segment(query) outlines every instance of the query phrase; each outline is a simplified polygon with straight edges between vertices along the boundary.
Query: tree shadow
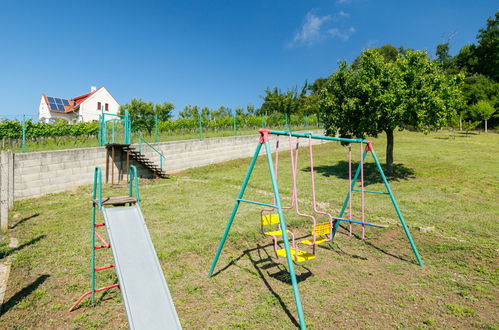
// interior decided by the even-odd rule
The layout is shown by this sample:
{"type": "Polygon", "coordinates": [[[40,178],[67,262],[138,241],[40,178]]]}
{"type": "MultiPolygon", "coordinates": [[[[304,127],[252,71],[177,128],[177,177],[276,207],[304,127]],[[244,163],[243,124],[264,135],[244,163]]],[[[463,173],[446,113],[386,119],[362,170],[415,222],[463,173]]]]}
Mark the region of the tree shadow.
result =
{"type": "Polygon", "coordinates": [[[34,281],[30,284],[15,294],[7,301],[1,306],[0,316],[4,314],[9,310],[20,302],[27,297],[33,292],[51,276],[47,274],[45,274],[40,276],[34,281]]]}
{"type": "Polygon", "coordinates": [[[19,246],[11,249],[7,251],[3,252],[4,251],[0,251],[0,259],[2,259],[26,247],[36,243],[42,239],[46,237],[45,233],[44,235],[39,235],[39,236],[34,238],[27,242],[26,242],[19,246]]]}
{"type": "Polygon", "coordinates": [[[41,214],[40,213],[36,213],[28,217],[26,217],[18,221],[14,224],[9,227],[9,229],[13,229],[19,225],[27,221],[37,217],[41,214]]]}
{"type": "MultiPolygon", "coordinates": [[[[349,178],[349,174],[348,161],[343,161],[343,160],[336,163],[335,165],[321,166],[314,167],[314,171],[321,174],[326,177],[336,176],[337,178],[348,180],[349,178]]],[[[393,175],[389,176],[387,174],[386,165],[381,165],[383,171],[389,180],[392,181],[407,180],[415,178],[415,171],[412,169],[407,167],[400,163],[394,164],[393,165],[393,175]]],[[[380,183],[384,183],[382,179],[375,163],[364,163],[364,186],[380,183]]],[[[358,162],[352,162],[352,178],[359,164],[358,162]]],[[[311,168],[307,167],[301,170],[305,172],[310,172],[311,168]]],[[[360,182],[359,178],[356,182],[360,182]]]]}

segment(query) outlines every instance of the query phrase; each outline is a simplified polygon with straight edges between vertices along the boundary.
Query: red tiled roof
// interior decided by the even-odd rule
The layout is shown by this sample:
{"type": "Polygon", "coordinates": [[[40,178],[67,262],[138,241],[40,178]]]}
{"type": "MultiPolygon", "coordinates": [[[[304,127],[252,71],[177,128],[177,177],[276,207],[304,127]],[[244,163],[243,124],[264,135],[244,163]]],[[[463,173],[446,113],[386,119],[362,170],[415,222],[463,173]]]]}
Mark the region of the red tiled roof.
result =
{"type": "MultiPolygon", "coordinates": [[[[72,112],[74,111],[78,111],[79,109],[80,104],[90,97],[92,95],[97,92],[100,88],[92,92],[82,95],[78,96],[68,100],[69,104],[69,106],[64,106],[65,112],[66,113],[72,112]]],[[[47,105],[49,104],[46,94],[42,94],[44,98],[47,105]]],[[[49,111],[53,111],[50,107],[49,106],[49,111]]],[[[59,112],[60,114],[60,111],[54,111],[55,112],[59,112]]]]}

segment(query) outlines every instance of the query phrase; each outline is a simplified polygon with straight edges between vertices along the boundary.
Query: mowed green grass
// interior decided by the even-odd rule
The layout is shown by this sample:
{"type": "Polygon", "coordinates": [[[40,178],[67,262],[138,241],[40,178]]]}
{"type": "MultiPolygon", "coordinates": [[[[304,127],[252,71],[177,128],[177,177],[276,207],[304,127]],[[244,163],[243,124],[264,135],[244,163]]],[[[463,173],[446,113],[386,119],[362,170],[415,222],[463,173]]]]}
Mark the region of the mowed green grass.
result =
{"type": "MultiPolygon", "coordinates": [[[[334,242],[321,246],[315,260],[295,265],[307,324],[311,328],[471,328],[495,329],[499,327],[498,303],[499,161],[499,135],[495,133],[453,137],[445,132],[428,134],[398,132],[395,136],[396,176],[390,183],[425,264],[424,269],[418,266],[388,197],[374,194],[366,195],[366,221],[388,225],[385,229],[366,228],[366,240],[359,240],[360,226],[354,226],[354,236],[349,237],[346,227],[341,228],[334,242]],[[434,227],[434,231],[422,232],[418,227],[434,227]]],[[[249,158],[189,170],[165,180],[140,182],[142,209],[181,321],[184,328],[292,328],[296,326],[296,311],[285,260],[275,258],[270,240],[260,235],[259,218],[260,207],[243,204],[237,215],[213,277],[207,278],[208,271],[249,163],[249,158]]],[[[89,286],[90,253],[91,185],[75,190],[17,202],[11,215],[9,236],[19,239],[20,246],[13,251],[1,243],[0,253],[13,259],[13,265],[0,323],[0,328],[127,328],[127,323],[119,289],[97,294],[97,305],[91,308],[87,300],[73,313],[65,311],[89,286]]],[[[321,209],[338,214],[348,188],[347,148],[336,143],[326,143],[314,147],[317,196],[321,209]]],[[[244,198],[272,203],[272,193],[265,157],[260,157],[244,198]]],[[[300,209],[311,214],[311,187],[307,148],[300,148],[298,177],[300,209]]],[[[279,185],[284,206],[290,205],[291,181],[289,152],[279,154],[279,185]]],[[[310,233],[310,220],[296,216],[293,211],[285,211],[285,218],[291,229],[299,236],[310,233]]],[[[373,171],[372,158],[366,162],[366,189],[383,191],[383,185],[373,171]]],[[[99,272],[97,286],[111,285],[116,279],[113,270],[99,272]]],[[[111,250],[98,250],[97,266],[112,263],[111,250]]],[[[374,140],[374,146],[383,164],[385,141],[383,136],[374,140]]],[[[106,197],[126,194],[126,188],[104,187],[106,197]]],[[[354,200],[354,217],[360,217],[360,194],[354,200]]],[[[358,160],[359,149],[354,146],[354,161],[358,160]]]]}

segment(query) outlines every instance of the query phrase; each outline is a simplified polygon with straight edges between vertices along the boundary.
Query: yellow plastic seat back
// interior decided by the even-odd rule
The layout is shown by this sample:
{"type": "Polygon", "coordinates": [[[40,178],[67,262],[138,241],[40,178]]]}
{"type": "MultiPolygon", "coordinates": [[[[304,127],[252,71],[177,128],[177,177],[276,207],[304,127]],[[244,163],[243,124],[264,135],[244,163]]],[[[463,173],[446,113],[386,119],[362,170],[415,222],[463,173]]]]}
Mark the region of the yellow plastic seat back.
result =
{"type": "Polygon", "coordinates": [[[267,215],[262,215],[261,218],[261,225],[264,226],[279,224],[280,224],[279,217],[279,215],[277,214],[271,214],[267,215]]]}
{"type": "MultiPolygon", "coordinates": [[[[315,226],[315,232],[316,236],[321,236],[330,234],[330,231],[331,227],[329,222],[323,222],[325,223],[320,223],[315,226]]],[[[312,227],[312,234],[314,230],[314,227],[312,227]]]]}

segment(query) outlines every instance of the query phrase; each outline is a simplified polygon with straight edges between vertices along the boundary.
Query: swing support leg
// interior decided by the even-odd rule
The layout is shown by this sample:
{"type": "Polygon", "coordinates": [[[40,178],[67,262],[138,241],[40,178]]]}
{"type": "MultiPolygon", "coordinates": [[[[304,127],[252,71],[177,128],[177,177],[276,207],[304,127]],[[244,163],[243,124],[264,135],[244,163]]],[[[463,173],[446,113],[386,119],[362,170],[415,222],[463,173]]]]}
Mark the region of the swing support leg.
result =
{"type": "Polygon", "coordinates": [[[281,202],[274,170],[271,152],[269,145],[268,138],[269,131],[263,128],[260,132],[262,136],[251,162],[237,199],[228,222],[209,272],[208,277],[212,276],[215,267],[231,227],[233,221],[238,209],[240,201],[242,198],[253,169],[262,146],[263,144],[265,146],[266,156],[273,187],[274,195],[279,216],[283,242],[286,253],[286,258],[289,270],[296,306],[300,327],[300,329],[306,329],[306,325],[297,283],[287,232],[283,214],[281,202]]]}
{"type": "MultiPolygon", "coordinates": [[[[424,265],[418,251],[403,217],[402,213],[399,208],[394,196],[374,150],[369,143],[368,146],[364,152],[362,156],[363,164],[369,150],[373,157],[374,161],[382,179],[386,189],[389,195],[398,217],[410,244],[414,254],[420,266],[424,268],[424,265]]],[[[346,208],[351,197],[349,192],[348,192],[339,215],[340,218],[343,217],[346,208]]],[[[351,186],[352,191],[359,176],[361,169],[360,164],[356,170],[351,186]]],[[[334,239],[336,233],[340,223],[338,219],[334,225],[332,233],[332,238],[334,239]]]]}
{"type": "Polygon", "coordinates": [[[262,145],[263,144],[259,143],[255,151],[243,183],[241,187],[237,198],[232,211],[225,230],[221,239],[220,243],[213,261],[208,274],[208,277],[211,277],[214,269],[216,265],[224,245],[232,224],[240,203],[240,199],[242,199],[245,190],[250,177],[259,154],[261,149],[262,145]]]}
{"type": "Polygon", "coordinates": [[[424,265],[414,242],[400,210],[393,194],[386,178],[377,157],[375,152],[371,147],[371,153],[375,161],[375,163],[381,176],[387,191],[388,192],[393,205],[401,223],[405,233],[408,239],[414,254],[420,266],[424,268],[424,265]]]}

